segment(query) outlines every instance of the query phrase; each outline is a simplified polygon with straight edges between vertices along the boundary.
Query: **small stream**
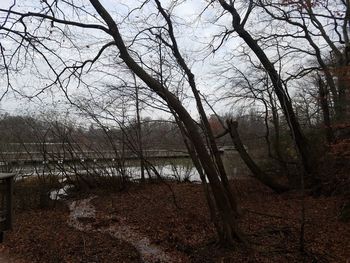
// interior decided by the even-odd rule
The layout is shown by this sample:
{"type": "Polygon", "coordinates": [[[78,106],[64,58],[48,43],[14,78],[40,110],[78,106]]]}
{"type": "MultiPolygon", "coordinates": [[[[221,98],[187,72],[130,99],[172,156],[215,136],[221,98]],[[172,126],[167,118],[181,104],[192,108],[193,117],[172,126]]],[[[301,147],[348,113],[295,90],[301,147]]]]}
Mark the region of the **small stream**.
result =
{"type": "Polygon", "coordinates": [[[114,224],[107,227],[103,227],[96,229],[89,222],[92,220],[83,220],[86,219],[93,219],[98,220],[96,217],[96,211],[90,201],[97,197],[92,196],[92,197],[85,199],[73,201],[69,204],[70,216],[68,221],[69,225],[81,231],[86,231],[91,232],[96,231],[108,234],[114,237],[125,241],[133,245],[137,249],[140,254],[143,261],[147,263],[166,262],[175,262],[169,254],[164,251],[158,246],[151,244],[150,240],[145,236],[141,234],[132,227],[127,224],[126,219],[119,218],[118,223],[112,223],[114,224]]]}

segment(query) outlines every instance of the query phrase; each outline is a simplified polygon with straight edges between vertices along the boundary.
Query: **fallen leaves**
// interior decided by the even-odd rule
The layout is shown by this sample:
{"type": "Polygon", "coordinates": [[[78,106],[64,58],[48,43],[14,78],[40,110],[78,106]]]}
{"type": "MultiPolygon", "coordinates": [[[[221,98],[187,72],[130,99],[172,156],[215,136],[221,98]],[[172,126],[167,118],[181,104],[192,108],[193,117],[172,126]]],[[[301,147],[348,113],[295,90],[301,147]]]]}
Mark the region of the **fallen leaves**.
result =
{"type": "MultiPolygon", "coordinates": [[[[299,252],[299,236],[301,195],[296,192],[277,195],[252,180],[241,180],[233,182],[235,189],[239,189],[238,195],[243,213],[240,224],[250,240],[254,248],[253,252],[243,248],[239,243],[234,249],[222,249],[215,244],[215,232],[211,223],[201,185],[188,183],[184,184],[171,183],[179,209],[174,205],[172,193],[165,184],[154,184],[136,185],[130,188],[128,192],[109,194],[101,193],[91,201],[96,210],[96,221],[87,222],[96,230],[112,226],[127,226],[132,230],[149,239],[150,243],[158,246],[176,262],[324,262],[346,262],[350,257],[350,225],[337,220],[339,197],[305,197],[306,223],[305,230],[306,250],[303,254],[299,252]]],[[[30,262],[140,262],[140,257],[134,246],[105,234],[78,231],[67,226],[68,212],[66,208],[58,207],[52,210],[35,210],[17,214],[14,231],[9,233],[3,246],[13,253],[19,254],[30,262]]]]}
{"type": "Polygon", "coordinates": [[[67,208],[57,207],[52,210],[40,210],[28,211],[24,213],[17,214],[13,232],[8,233],[5,243],[2,246],[6,248],[10,254],[19,255],[27,262],[45,262],[49,263],[60,262],[141,262],[139,254],[133,246],[123,241],[101,233],[87,233],[80,231],[68,226],[67,222],[68,216],[67,208]]]}

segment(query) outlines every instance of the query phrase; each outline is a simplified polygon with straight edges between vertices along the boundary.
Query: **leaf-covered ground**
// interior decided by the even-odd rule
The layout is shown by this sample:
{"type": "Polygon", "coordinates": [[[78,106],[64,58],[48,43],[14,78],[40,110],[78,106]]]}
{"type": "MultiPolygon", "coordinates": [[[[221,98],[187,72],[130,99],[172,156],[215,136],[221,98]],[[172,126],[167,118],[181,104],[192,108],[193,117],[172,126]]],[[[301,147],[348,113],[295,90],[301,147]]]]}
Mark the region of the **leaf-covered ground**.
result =
{"type": "Polygon", "coordinates": [[[172,192],[164,183],[157,184],[135,185],[126,192],[118,193],[100,193],[90,201],[96,210],[96,217],[85,223],[93,227],[94,231],[78,231],[68,225],[69,210],[62,206],[49,210],[36,210],[17,214],[14,230],[8,233],[3,248],[11,255],[19,255],[28,262],[141,262],[141,257],[135,246],[134,237],[147,238],[152,246],[159,247],[172,262],[347,262],[350,258],[350,224],[338,220],[339,209],[343,203],[342,197],[305,197],[306,214],[305,237],[305,253],[299,253],[301,198],[300,193],[292,193],[277,195],[262,187],[252,180],[235,181],[233,187],[239,198],[242,210],[242,218],[240,223],[252,245],[252,249],[245,249],[239,244],[233,249],[219,248],[215,242],[215,232],[211,224],[201,185],[195,184],[181,184],[171,183],[172,192]],[[121,227],[133,237],[123,238],[123,232],[113,236],[105,232],[106,228],[121,229],[121,227]]]}
{"type": "Polygon", "coordinates": [[[61,206],[51,210],[42,210],[28,211],[17,214],[13,231],[6,234],[5,241],[2,245],[2,249],[7,253],[9,258],[13,257],[17,258],[16,262],[39,262],[44,263],[73,262],[138,262],[142,262],[138,253],[134,247],[127,243],[121,240],[113,238],[107,234],[97,232],[93,233],[78,231],[67,224],[69,212],[67,208],[61,206]]]}

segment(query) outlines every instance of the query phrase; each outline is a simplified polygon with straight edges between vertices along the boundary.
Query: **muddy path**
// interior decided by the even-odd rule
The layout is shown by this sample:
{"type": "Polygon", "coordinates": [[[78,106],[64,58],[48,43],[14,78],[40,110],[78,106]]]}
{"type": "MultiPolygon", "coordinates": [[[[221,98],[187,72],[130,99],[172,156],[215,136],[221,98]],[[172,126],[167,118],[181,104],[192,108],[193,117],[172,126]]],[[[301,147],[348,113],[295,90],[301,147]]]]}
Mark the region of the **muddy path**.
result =
{"type": "Polygon", "coordinates": [[[96,210],[91,201],[96,197],[91,197],[85,199],[73,201],[69,203],[70,216],[68,222],[69,225],[79,230],[92,232],[97,231],[102,233],[106,233],[114,237],[125,241],[133,245],[139,252],[143,261],[148,263],[159,262],[177,262],[173,254],[177,252],[171,252],[165,251],[161,247],[151,243],[148,237],[144,236],[133,227],[127,224],[127,219],[123,218],[113,217],[113,220],[107,216],[97,216],[96,210]]]}

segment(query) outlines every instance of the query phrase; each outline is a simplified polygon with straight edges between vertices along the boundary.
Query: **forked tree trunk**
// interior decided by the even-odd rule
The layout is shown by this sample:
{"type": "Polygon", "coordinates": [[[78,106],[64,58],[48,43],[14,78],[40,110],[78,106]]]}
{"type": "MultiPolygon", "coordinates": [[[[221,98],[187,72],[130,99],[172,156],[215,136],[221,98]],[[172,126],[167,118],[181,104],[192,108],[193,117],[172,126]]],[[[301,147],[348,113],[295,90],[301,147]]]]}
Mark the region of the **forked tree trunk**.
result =
{"type": "MultiPolygon", "coordinates": [[[[237,203],[229,183],[227,176],[215,139],[214,135],[212,131],[201,100],[199,91],[198,91],[195,80],[195,77],[191,70],[188,66],[180,52],[174,32],[172,22],[170,17],[167,13],[163,8],[159,0],[155,0],[158,9],[166,21],[168,26],[168,33],[172,43],[171,48],[174,56],[178,64],[184,71],[188,78],[188,82],[190,86],[196,102],[197,109],[201,119],[203,125],[203,129],[208,140],[208,144],[212,157],[214,163],[221,181],[222,186],[223,185],[225,193],[228,197],[231,205],[236,212],[237,210],[237,203]]],[[[160,40],[167,45],[166,41],[160,36],[160,40]]]]}
{"type": "Polygon", "coordinates": [[[215,202],[216,208],[217,208],[218,220],[217,230],[221,245],[233,245],[235,240],[239,240],[247,245],[247,242],[245,237],[238,227],[237,218],[238,213],[236,205],[232,205],[230,198],[234,195],[231,193],[232,196],[227,195],[227,191],[221,181],[217,170],[214,163],[209,154],[193,120],[191,119],[192,123],[185,124],[186,129],[190,139],[195,149],[204,171],[208,178],[215,202]]]}
{"type": "Polygon", "coordinates": [[[216,211],[215,204],[212,198],[208,184],[204,173],[199,159],[198,158],[195,150],[192,144],[188,139],[188,135],[186,134],[186,130],[183,126],[180,120],[174,115],[179,128],[183,138],[184,138],[184,142],[186,147],[193,162],[193,163],[197,170],[199,175],[202,182],[204,192],[207,202],[210,214],[211,220],[216,227],[218,228],[218,221],[216,215],[216,211]]]}
{"type": "Polygon", "coordinates": [[[121,36],[117,25],[109,13],[98,0],[90,0],[90,2],[98,13],[109,27],[107,33],[112,36],[119,51],[119,56],[129,68],[132,71],[142,80],[147,84],[149,88],[162,98],[177,115],[183,124],[196,152],[205,173],[207,175],[216,205],[219,222],[216,228],[221,244],[232,246],[236,240],[240,241],[247,244],[246,238],[240,230],[236,218],[237,212],[236,208],[231,205],[230,199],[225,188],[221,182],[219,174],[213,161],[206,148],[196,123],[177,97],[163,86],[160,82],[147,73],[130,55],[126,46],[121,36]]]}
{"type": "Polygon", "coordinates": [[[250,156],[247,152],[241,140],[237,129],[238,127],[238,123],[237,121],[227,120],[227,124],[231,138],[237,151],[244,162],[250,170],[255,178],[259,180],[262,183],[270,188],[277,193],[281,193],[286,191],[290,189],[289,188],[276,182],[273,178],[261,170],[259,167],[250,156]]]}

